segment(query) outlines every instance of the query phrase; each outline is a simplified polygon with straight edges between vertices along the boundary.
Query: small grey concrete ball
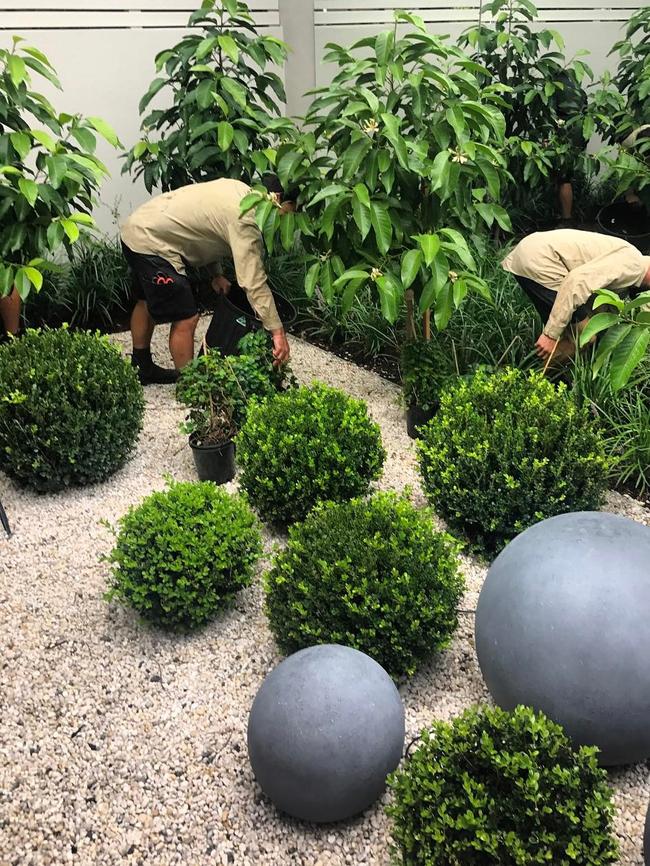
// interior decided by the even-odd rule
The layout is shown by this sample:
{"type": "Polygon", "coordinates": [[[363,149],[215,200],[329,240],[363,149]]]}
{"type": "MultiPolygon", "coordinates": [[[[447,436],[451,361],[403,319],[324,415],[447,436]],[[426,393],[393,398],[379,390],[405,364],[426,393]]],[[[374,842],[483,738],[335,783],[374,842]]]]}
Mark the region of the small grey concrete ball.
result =
{"type": "Polygon", "coordinates": [[[563,726],[576,745],[596,745],[601,751],[600,760],[603,765],[617,765],[641,761],[650,756],[650,528],[623,517],[599,512],[580,512],[557,516],[534,525],[515,538],[493,562],[480,595],[476,615],[476,648],[485,683],[497,704],[508,711],[519,704],[532,706],[563,726]]]}
{"type": "Polygon", "coordinates": [[[646,817],[643,846],[643,851],[645,866],[650,866],[650,805],[646,816],[646,817]]]}
{"type": "Polygon", "coordinates": [[[405,733],[403,704],[393,681],[380,665],[361,651],[338,645],[319,645],[302,650],[288,657],[266,677],[253,703],[248,724],[248,750],[252,768],[261,787],[279,809],[299,819],[315,822],[331,822],[345,819],[364,811],[383,793],[388,774],[396,768],[401,758],[405,733]]]}

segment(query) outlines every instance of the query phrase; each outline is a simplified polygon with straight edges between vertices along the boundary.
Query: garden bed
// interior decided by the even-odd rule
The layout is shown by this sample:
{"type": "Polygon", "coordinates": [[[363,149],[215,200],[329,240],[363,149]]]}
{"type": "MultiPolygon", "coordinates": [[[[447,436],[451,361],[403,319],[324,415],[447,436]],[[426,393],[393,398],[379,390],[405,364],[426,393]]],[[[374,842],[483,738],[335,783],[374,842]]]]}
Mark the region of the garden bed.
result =
{"type": "MultiPolygon", "coordinates": [[[[107,484],[46,497],[21,491],[0,474],[0,494],[16,534],[8,541],[0,537],[0,593],[5,641],[0,686],[3,707],[0,736],[5,791],[0,826],[0,847],[10,864],[204,864],[332,866],[378,866],[389,863],[389,823],[380,804],[349,823],[314,828],[280,816],[255,785],[246,752],[246,724],[251,703],[262,679],[281,660],[263,614],[260,580],[239,595],[233,609],[191,637],[171,636],[143,625],[126,609],[103,601],[109,567],[98,558],[111,550],[112,538],[100,519],[115,520],[152,490],[164,488],[166,472],[178,479],[195,480],[191,452],[177,426],[184,414],[168,386],[147,388],[145,426],[135,458],[107,484]]],[[[488,700],[473,647],[473,615],[486,567],[468,556],[461,562],[468,586],[456,635],[450,647],[400,689],[406,707],[407,743],[433,718],[449,719],[471,704],[488,700]]],[[[365,399],[381,430],[388,456],[380,487],[399,490],[411,484],[416,503],[424,502],[396,386],[327,352],[293,339],[293,367],[301,382],[319,379],[365,399]]],[[[643,822],[650,793],[650,772],[645,764],[610,774],[615,786],[623,865],[640,865],[643,822]]],[[[638,502],[610,493],[606,507],[648,524],[648,514],[638,502]]],[[[156,330],[157,357],[167,359],[165,328],[156,330]]],[[[282,539],[265,532],[266,553],[282,539]]],[[[127,351],[128,335],[114,337],[127,351]]]]}

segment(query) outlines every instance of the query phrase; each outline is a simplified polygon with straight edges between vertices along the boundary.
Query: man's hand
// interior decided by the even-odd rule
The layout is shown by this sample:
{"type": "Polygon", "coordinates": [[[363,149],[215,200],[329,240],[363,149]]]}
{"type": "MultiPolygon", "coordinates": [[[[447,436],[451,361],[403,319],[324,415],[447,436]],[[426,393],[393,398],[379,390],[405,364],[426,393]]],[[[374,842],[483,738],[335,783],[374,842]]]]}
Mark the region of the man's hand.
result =
{"type": "Polygon", "coordinates": [[[212,280],[212,289],[218,294],[227,295],[231,287],[231,283],[225,276],[221,275],[216,275],[212,280]]]}
{"type": "Polygon", "coordinates": [[[538,356],[544,360],[548,360],[555,352],[557,345],[557,341],[542,333],[536,343],[536,351],[538,356]]]}
{"type": "Polygon", "coordinates": [[[273,351],[274,363],[277,366],[289,360],[290,354],[290,349],[286,334],[283,328],[281,328],[271,332],[274,346],[273,351]]]}

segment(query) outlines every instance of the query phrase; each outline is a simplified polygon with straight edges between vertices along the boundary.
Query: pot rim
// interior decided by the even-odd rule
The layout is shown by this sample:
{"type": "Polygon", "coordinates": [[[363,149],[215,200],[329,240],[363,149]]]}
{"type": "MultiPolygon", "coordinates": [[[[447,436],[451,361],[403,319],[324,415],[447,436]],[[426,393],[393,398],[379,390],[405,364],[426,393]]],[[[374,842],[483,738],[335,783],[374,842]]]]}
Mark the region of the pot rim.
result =
{"type": "Polygon", "coordinates": [[[189,435],[189,444],[192,449],[197,450],[208,451],[212,450],[214,451],[221,450],[230,445],[234,445],[234,438],[225,439],[220,443],[206,445],[198,444],[198,434],[194,433],[189,435]]]}

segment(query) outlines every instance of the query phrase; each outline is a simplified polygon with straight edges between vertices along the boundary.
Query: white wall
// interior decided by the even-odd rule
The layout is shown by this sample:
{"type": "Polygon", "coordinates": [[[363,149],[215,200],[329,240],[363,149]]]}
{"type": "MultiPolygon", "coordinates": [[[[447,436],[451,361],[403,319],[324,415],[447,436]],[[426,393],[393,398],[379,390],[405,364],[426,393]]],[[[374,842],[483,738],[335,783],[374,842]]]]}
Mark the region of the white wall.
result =
{"type": "MultiPolygon", "coordinates": [[[[198,0],[7,0],[0,10],[0,44],[9,45],[14,32],[21,35],[45,52],[56,67],[63,86],[63,94],[42,86],[60,110],[102,116],[114,126],[124,146],[131,146],[139,137],[138,102],[155,74],[154,55],[182,39],[189,14],[201,4],[198,0]]],[[[348,43],[383,29],[392,22],[394,8],[407,8],[423,17],[432,31],[456,36],[479,17],[479,0],[414,0],[412,5],[402,0],[249,0],[249,6],[262,31],[284,38],[293,49],[285,68],[288,113],[301,115],[308,101],[301,96],[309,89],[326,84],[334,73],[333,67],[320,63],[326,42],[348,43]]],[[[598,74],[613,63],[605,56],[633,12],[643,4],[638,0],[538,0],[542,25],[559,29],[565,38],[567,56],[584,47],[593,53],[588,60],[598,74]]],[[[124,215],[148,197],[143,184],[121,174],[121,160],[107,145],[98,152],[112,171],[101,192],[102,205],[96,215],[101,228],[112,230],[111,209],[117,205],[124,215]]]]}

